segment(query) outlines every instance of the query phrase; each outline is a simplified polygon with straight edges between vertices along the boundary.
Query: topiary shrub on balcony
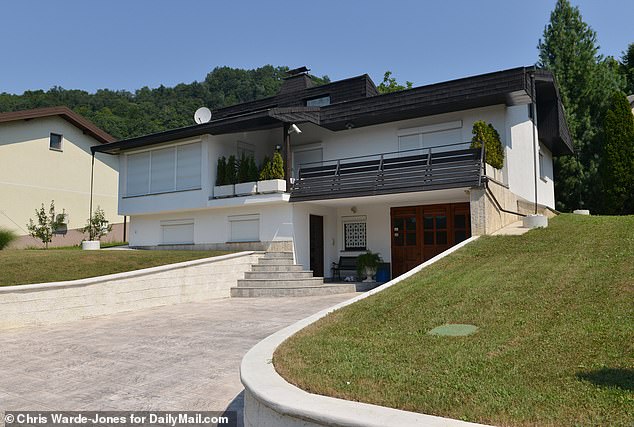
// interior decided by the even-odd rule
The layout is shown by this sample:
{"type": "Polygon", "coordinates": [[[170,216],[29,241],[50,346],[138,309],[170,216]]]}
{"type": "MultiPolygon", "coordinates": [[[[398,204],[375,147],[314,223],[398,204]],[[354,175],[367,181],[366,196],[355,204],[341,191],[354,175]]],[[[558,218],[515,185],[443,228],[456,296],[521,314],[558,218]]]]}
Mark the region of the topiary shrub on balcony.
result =
{"type": "Polygon", "coordinates": [[[493,167],[500,170],[504,164],[504,151],[499,134],[492,124],[491,124],[481,120],[475,122],[473,125],[472,132],[473,136],[471,142],[471,148],[481,148],[484,143],[485,150],[486,162],[493,167]]]}
{"type": "Polygon", "coordinates": [[[226,174],[227,162],[226,158],[223,156],[218,158],[217,165],[216,186],[220,186],[227,185],[226,178],[226,174]]]}

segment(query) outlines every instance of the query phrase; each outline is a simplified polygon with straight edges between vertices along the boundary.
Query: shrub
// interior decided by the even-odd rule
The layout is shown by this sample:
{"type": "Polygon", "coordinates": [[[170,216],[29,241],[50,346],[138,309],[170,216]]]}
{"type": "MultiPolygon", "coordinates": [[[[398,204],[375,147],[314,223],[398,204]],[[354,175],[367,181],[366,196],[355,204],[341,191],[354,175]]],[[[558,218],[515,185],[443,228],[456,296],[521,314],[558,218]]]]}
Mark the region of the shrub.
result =
{"type": "Polygon", "coordinates": [[[217,168],[216,183],[217,186],[227,185],[226,178],[227,161],[225,157],[223,156],[218,158],[217,168]]]}
{"type": "Polygon", "coordinates": [[[0,228],[0,250],[4,249],[5,248],[12,242],[18,238],[17,234],[13,231],[8,229],[2,228],[0,228]]]}
{"type": "Polygon", "coordinates": [[[251,157],[247,157],[243,151],[239,160],[237,170],[237,183],[241,183],[248,182],[248,176],[249,168],[248,159],[251,157]]]}
{"type": "Polygon", "coordinates": [[[267,180],[271,179],[271,162],[269,158],[265,156],[263,163],[259,176],[259,180],[267,180]]]}
{"type": "Polygon", "coordinates": [[[31,236],[40,240],[44,243],[46,249],[48,249],[48,245],[52,240],[53,236],[57,230],[62,228],[65,224],[65,212],[63,209],[61,214],[56,214],[55,209],[54,202],[52,199],[51,203],[48,214],[47,214],[43,203],[40,209],[36,209],[35,211],[37,219],[37,224],[31,219],[29,219],[29,224],[27,224],[27,228],[31,236]]]}
{"type": "Polygon", "coordinates": [[[504,152],[499,134],[495,128],[492,125],[480,120],[474,123],[472,131],[473,137],[471,141],[471,148],[480,148],[484,142],[486,162],[496,169],[501,169],[504,164],[504,152]]]}
{"type": "Polygon", "coordinates": [[[105,212],[98,206],[90,219],[88,219],[87,224],[82,230],[83,233],[89,233],[89,240],[100,240],[100,238],[107,234],[112,230],[112,226],[109,222],[105,217],[105,212]]]}
{"type": "Polygon", "coordinates": [[[230,155],[227,161],[227,165],[225,171],[225,181],[224,185],[236,184],[237,178],[237,163],[235,155],[230,155]]]}
{"type": "Polygon", "coordinates": [[[249,156],[248,161],[248,168],[247,175],[248,181],[257,181],[259,177],[259,173],[255,160],[253,156],[249,156]]]}
{"type": "Polygon", "coordinates": [[[271,179],[285,179],[284,165],[282,157],[280,153],[276,151],[273,156],[271,163],[271,179]]]}

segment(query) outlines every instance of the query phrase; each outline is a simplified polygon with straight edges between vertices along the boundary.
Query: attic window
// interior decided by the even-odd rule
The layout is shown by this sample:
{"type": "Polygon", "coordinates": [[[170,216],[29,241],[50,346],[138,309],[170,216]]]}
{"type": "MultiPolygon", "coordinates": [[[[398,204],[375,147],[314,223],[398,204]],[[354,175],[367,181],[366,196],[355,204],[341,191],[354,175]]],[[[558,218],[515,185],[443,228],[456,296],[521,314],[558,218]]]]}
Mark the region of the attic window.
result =
{"type": "Polygon", "coordinates": [[[63,136],[59,134],[54,133],[50,133],[49,145],[49,149],[57,151],[62,151],[62,142],[63,136]]]}
{"type": "Polygon", "coordinates": [[[321,107],[325,106],[330,105],[330,96],[328,95],[324,96],[307,100],[306,102],[306,106],[311,107],[321,107]]]}

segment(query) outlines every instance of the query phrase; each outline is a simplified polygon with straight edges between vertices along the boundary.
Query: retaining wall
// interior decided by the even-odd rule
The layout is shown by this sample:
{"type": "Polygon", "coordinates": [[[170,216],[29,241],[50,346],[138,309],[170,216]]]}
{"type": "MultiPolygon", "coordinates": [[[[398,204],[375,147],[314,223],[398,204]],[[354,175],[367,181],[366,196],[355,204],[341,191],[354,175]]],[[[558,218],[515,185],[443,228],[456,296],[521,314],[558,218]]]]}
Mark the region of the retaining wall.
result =
{"type": "Polygon", "coordinates": [[[230,290],[251,266],[263,254],[250,251],[210,258],[189,261],[128,272],[71,281],[0,287],[0,329],[55,323],[146,308],[186,302],[195,302],[218,298],[230,297],[230,290]]]}

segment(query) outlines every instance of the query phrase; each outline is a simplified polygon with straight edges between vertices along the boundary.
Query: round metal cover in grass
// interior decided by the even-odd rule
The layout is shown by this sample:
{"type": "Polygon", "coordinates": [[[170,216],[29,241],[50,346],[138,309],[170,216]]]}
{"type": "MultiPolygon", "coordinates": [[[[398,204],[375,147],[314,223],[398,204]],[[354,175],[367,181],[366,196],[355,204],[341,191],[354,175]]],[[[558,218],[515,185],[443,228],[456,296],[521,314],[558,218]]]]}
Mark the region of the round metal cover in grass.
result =
{"type": "Polygon", "coordinates": [[[446,325],[439,326],[429,331],[428,334],[434,335],[445,336],[466,336],[474,333],[479,329],[475,325],[465,324],[444,324],[446,325]]]}

